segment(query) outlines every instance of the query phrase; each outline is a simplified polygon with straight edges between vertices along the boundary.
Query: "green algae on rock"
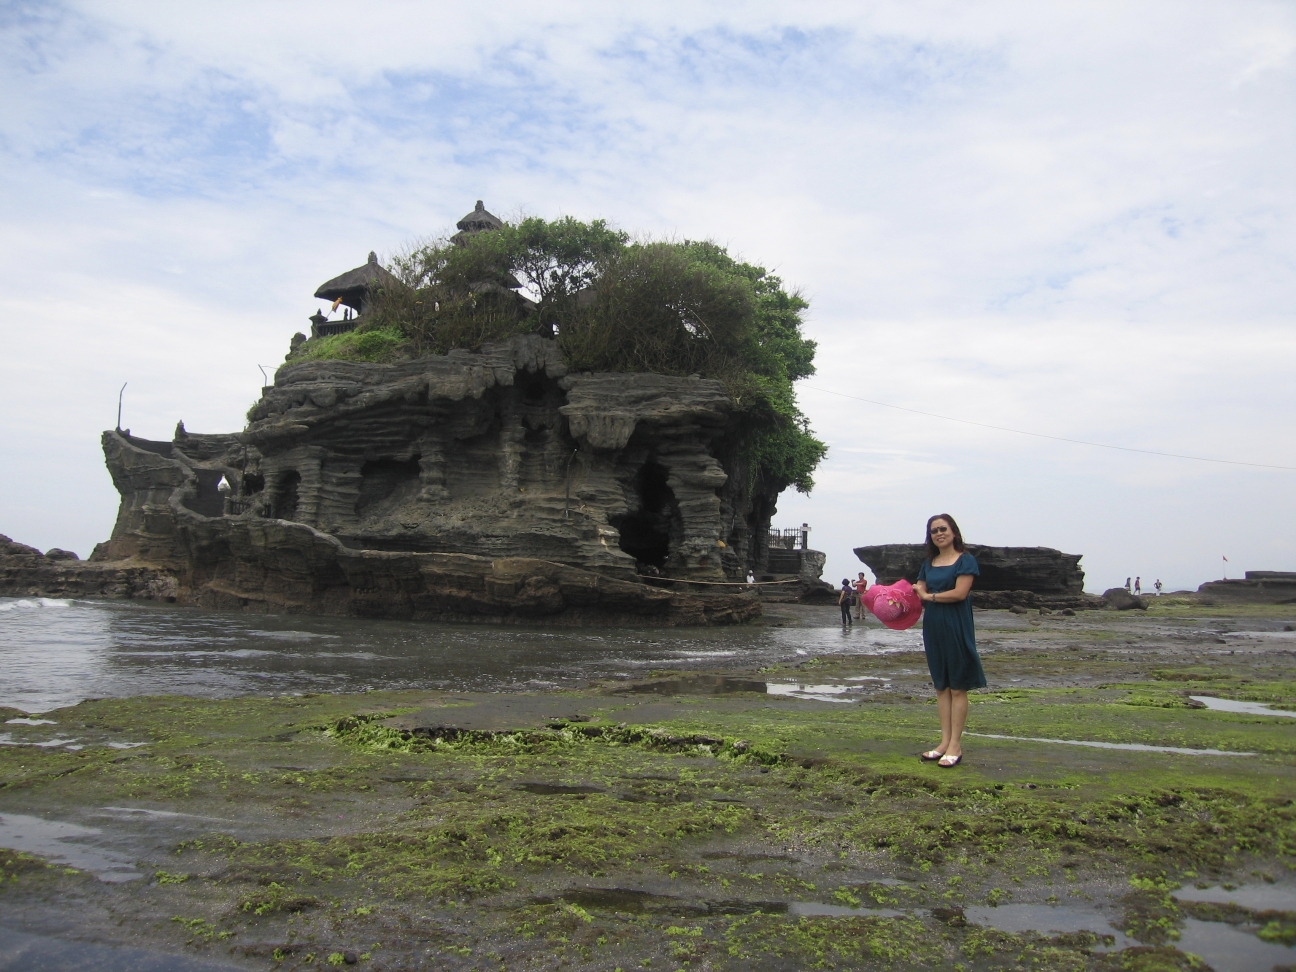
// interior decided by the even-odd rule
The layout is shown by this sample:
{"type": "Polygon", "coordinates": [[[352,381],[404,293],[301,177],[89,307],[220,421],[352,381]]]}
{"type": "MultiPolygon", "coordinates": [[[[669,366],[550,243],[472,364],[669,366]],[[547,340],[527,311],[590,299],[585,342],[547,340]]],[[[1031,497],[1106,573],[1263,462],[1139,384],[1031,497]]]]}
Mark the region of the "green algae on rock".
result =
{"type": "Polygon", "coordinates": [[[88,701],[50,715],[58,726],[10,726],[30,743],[70,726],[96,739],[148,741],[137,750],[0,747],[0,810],[91,822],[131,851],[148,879],[114,886],[21,856],[5,857],[0,909],[5,915],[76,913],[88,932],[112,942],[123,919],[156,942],[263,968],[309,968],[350,952],[362,967],[398,969],[426,960],[445,968],[845,968],[1114,970],[1195,968],[1177,942],[1192,920],[1221,921],[1259,941],[1288,942],[1293,915],[1183,901],[1181,885],[1203,881],[1292,881],[1296,835],[1295,768],[1284,720],[1174,706],[1127,704],[1131,698],[1178,698],[1178,688],[1235,696],[1240,688],[1274,703],[1293,702],[1292,656],[1279,652],[1181,654],[1192,681],[1176,681],[1151,619],[1094,621],[1120,633],[1118,648],[1076,632],[1049,640],[1025,629],[997,634],[986,659],[997,685],[972,708],[971,726],[980,733],[1108,740],[1256,752],[1245,759],[1102,750],[1070,751],[1024,741],[969,738],[966,764],[951,774],[917,761],[934,723],[914,654],[825,657],[798,669],[819,680],[880,679],[851,706],[759,694],[680,696],[626,692],[624,683],[556,696],[553,706],[494,707],[515,720],[468,719],[490,696],[425,691],[208,701],[173,697],[88,701]],[[1082,932],[1000,931],[967,920],[976,908],[1082,902],[1100,926],[1082,932]],[[1115,950],[1118,928],[1142,944],[1115,950]],[[1069,638],[1084,652],[1057,654],[1069,638]]]}

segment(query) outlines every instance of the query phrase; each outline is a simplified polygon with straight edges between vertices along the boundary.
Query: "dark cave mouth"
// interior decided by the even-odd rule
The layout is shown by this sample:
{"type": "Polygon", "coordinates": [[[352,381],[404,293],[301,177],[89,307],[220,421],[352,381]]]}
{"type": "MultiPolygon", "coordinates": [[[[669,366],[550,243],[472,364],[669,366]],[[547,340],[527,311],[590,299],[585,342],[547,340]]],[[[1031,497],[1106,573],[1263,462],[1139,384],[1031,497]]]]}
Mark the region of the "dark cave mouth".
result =
{"type": "Polygon", "coordinates": [[[388,498],[404,485],[418,482],[420,474],[420,457],[416,455],[406,460],[387,457],[366,462],[361,467],[361,485],[355,508],[358,515],[362,515],[370,508],[388,498]]]}
{"type": "Polygon", "coordinates": [[[637,510],[609,519],[620,533],[619,548],[639,562],[660,569],[666,565],[670,551],[671,527],[679,515],[677,500],[667,482],[669,473],[667,469],[654,461],[649,461],[640,470],[631,485],[639,501],[637,510]]]}

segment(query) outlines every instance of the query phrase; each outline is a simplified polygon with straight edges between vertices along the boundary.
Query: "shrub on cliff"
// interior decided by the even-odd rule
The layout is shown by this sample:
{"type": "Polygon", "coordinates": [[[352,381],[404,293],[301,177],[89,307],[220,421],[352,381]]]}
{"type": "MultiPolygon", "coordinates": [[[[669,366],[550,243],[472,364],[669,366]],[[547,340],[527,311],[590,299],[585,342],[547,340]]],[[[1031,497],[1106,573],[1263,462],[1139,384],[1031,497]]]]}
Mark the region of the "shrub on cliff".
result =
{"type": "Polygon", "coordinates": [[[810,491],[813,471],[827,450],[796,405],[793,382],[813,374],[815,343],[801,334],[805,298],[761,267],[736,260],[715,242],[633,241],[601,220],[585,223],[568,217],[554,222],[532,217],[499,229],[418,245],[391,260],[390,270],[401,282],[381,291],[349,342],[310,341],[300,349],[300,356],[379,360],[473,348],[520,333],[538,333],[555,338],[574,369],[710,376],[721,381],[740,409],[739,450],[750,485],[810,491]],[[534,300],[517,293],[524,286],[534,300]],[[364,337],[381,332],[382,341],[364,337]]]}

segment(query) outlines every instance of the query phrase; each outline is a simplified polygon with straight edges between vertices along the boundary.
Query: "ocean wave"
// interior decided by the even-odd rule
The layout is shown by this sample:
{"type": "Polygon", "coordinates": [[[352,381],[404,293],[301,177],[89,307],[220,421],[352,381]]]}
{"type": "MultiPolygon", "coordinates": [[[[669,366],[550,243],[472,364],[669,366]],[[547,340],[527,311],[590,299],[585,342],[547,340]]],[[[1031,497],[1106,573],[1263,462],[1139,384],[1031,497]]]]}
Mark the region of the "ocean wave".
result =
{"type": "Polygon", "coordinates": [[[24,598],[10,603],[0,604],[0,612],[7,612],[16,609],[61,608],[71,607],[72,601],[67,599],[56,599],[42,597],[33,599],[24,598]]]}

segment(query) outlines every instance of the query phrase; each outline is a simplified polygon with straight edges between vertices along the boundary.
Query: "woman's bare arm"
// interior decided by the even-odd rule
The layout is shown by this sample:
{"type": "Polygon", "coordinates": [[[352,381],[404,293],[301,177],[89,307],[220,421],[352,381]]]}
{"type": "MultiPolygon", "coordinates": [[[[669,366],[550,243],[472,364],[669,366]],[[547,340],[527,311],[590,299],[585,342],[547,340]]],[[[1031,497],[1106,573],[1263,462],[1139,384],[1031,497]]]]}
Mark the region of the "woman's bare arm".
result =
{"type": "Polygon", "coordinates": [[[954,603],[965,600],[970,594],[974,576],[965,574],[957,576],[955,588],[952,590],[929,595],[926,590],[926,586],[921,581],[920,599],[935,603],[954,603]]]}

